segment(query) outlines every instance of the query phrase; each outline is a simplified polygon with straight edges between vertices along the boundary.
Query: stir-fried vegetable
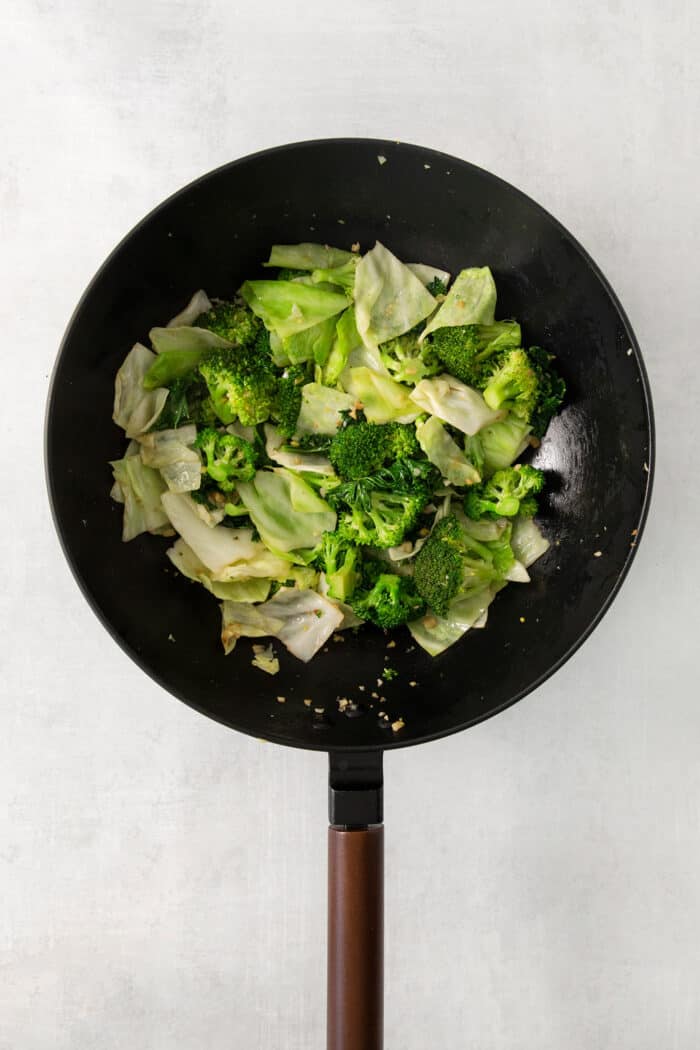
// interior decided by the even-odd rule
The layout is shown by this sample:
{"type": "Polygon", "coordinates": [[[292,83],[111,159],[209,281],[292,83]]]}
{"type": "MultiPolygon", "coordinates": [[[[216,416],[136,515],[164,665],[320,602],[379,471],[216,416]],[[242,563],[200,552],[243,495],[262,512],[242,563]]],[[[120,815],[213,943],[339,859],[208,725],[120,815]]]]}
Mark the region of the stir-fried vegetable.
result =
{"type": "MultiPolygon", "coordinates": [[[[563,400],[565,387],[549,351],[524,345],[520,325],[514,320],[496,321],[496,285],[488,266],[459,271],[451,287],[449,272],[424,263],[405,264],[379,242],[367,253],[308,243],[273,246],[267,263],[269,279],[246,281],[229,300],[211,299],[201,289],[167,325],[150,329],[151,349],[137,342],[116,374],[113,420],[131,440],[122,459],[113,461],[112,497],[123,506],[123,540],[147,533],[177,537],[166,553],[176,568],[222,601],[222,643],[227,654],[241,637],[276,639],[300,660],[309,661],[335,631],[370,623],[387,632],[406,624],[415,641],[434,657],[475,627],[484,627],[490,602],[507,583],[527,583],[530,567],[550,546],[533,519],[547,478],[537,467],[516,461],[541,436],[563,400]]],[[[254,666],[276,674],[279,658],[257,645],[254,666]]]]}

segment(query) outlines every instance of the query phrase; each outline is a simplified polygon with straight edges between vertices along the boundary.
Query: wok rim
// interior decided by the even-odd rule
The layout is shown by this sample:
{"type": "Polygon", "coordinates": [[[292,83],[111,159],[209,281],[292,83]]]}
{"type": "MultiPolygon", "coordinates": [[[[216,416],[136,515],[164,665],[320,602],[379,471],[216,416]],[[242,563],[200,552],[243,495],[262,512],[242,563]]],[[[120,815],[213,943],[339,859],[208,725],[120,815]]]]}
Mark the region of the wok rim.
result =
{"type": "Polygon", "coordinates": [[[335,137],[295,141],[259,150],[213,168],[173,192],[141,218],[115,245],[91,278],[72,312],[62,337],[51,371],[44,420],[44,472],[52,521],[63,553],[78,588],[101,624],[126,655],[153,681],[168,693],[192,709],[227,728],[267,742],[315,752],[356,752],[395,750],[441,739],[473,727],[501,713],[536,690],[557,672],[583,644],[598,626],[617,596],[635,558],[648,516],[653,487],[656,450],[655,420],[649,380],[639,344],[623,306],[604,273],[574,235],[550,212],[522,190],[484,168],[450,154],[420,145],[399,140],[356,137],[335,137]],[[70,539],[56,508],[53,477],[50,467],[56,377],[75,322],[102,276],[117,255],[130,240],[176,199],[222,173],[263,157],[319,145],[328,146],[373,146],[379,149],[400,146],[451,164],[469,168],[492,183],[515,195],[538,211],[567,241],[604,288],[629,338],[641,384],[648,439],[647,475],[634,545],[630,546],[610,591],[586,627],[566,651],[537,678],[498,706],[447,728],[404,739],[388,739],[380,744],[353,744],[334,747],[320,741],[294,739],[272,728],[264,734],[218,716],[163,680],[132,646],[125,641],[102,610],[86,579],[73,558],[70,539]]]}

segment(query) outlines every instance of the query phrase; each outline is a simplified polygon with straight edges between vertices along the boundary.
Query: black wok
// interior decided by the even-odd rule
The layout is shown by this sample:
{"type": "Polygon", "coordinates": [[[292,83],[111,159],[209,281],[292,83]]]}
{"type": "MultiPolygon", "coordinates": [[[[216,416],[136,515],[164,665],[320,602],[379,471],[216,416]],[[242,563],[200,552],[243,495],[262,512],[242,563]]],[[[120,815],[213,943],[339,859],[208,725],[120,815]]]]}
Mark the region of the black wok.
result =
{"type": "Polygon", "coordinates": [[[82,591],[115,640],[156,681],[185,703],[232,728],[283,744],[331,753],[331,807],[329,985],[329,1045],[337,1050],[381,1046],[381,758],[383,749],[423,742],[469,727],[519,700],[546,679],[580,646],[610,605],[634,557],[649,502],[653,464],[653,418],[648,382],[634,334],[614,293],[585,251],[559,223],[525,195],[487,172],[440,153],[396,142],[345,139],[294,144],[252,155],[210,173],[171,197],[128,234],[95,276],[72,317],[54,371],[47,417],[46,458],[51,504],[62,546],[82,591]],[[401,636],[390,657],[400,676],[381,687],[382,705],[369,706],[387,654],[387,638],[377,629],[347,634],[305,666],[283,651],[279,676],[270,677],[252,667],[247,641],[226,659],[219,644],[219,609],[210,595],[167,568],[166,541],[145,535],[124,546],[120,540],[120,507],[110,500],[108,461],[122,455],[124,436],[110,421],[114,374],[131,344],[178,311],[197,287],[224,298],[258,270],[271,243],[313,240],[368,249],[378,238],[405,260],[428,262],[455,272],[466,265],[490,265],[499,291],[498,317],[518,317],[530,343],[541,343],[556,353],[569,390],[566,406],[531,459],[549,475],[540,524],[553,545],[532,570],[532,584],[507,588],[492,605],[486,630],[473,631],[435,660],[401,636]],[[406,724],[396,733],[377,715],[380,709],[406,724]],[[337,698],[353,700],[342,713],[337,698]]]}

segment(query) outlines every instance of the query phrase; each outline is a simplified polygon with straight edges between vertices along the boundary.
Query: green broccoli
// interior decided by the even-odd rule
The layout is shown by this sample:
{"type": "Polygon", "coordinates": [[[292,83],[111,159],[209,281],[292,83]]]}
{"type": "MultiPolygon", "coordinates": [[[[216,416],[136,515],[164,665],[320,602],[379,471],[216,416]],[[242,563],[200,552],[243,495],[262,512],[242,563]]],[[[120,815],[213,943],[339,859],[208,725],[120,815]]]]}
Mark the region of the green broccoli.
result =
{"type": "Polygon", "coordinates": [[[263,328],[256,335],[252,345],[216,350],[209,354],[199,366],[199,371],[206,381],[216,413],[221,421],[227,424],[238,418],[243,425],[254,426],[269,419],[273,412],[277,393],[278,380],[270,357],[268,332],[263,328]]]}
{"type": "Polygon", "coordinates": [[[538,437],[543,436],[549,421],[558,409],[563,399],[566,389],[564,381],[550,366],[554,357],[539,347],[534,347],[527,351],[522,349],[514,350],[506,354],[498,368],[493,372],[483,390],[483,396],[489,407],[495,410],[506,408],[516,417],[530,424],[534,435],[538,437]]]}
{"type": "Polygon", "coordinates": [[[429,461],[404,458],[382,468],[372,475],[353,480],[344,481],[336,477],[324,479],[322,489],[323,498],[338,512],[338,531],[351,543],[386,548],[398,545],[417,525],[420,513],[430,500],[435,487],[440,479],[439,473],[429,461]]]}
{"type": "Polygon", "coordinates": [[[259,318],[242,302],[233,302],[221,300],[215,300],[212,309],[200,315],[194,323],[196,327],[205,328],[238,347],[249,347],[253,346],[263,326],[259,318]]]}
{"type": "Polygon", "coordinates": [[[394,423],[374,424],[363,421],[343,426],[332,439],[329,451],[329,457],[337,473],[344,479],[354,480],[371,475],[381,468],[385,463],[420,455],[420,448],[412,425],[394,423]]]}
{"type": "Polygon", "coordinates": [[[462,531],[455,516],[450,514],[436,523],[430,535],[416,556],[414,564],[414,580],[417,589],[428,605],[437,615],[444,616],[450,600],[457,594],[463,579],[463,570],[461,544],[462,531]]]}
{"type": "MultiPolygon", "coordinates": [[[[368,493],[366,500],[338,510],[338,533],[350,543],[372,546],[383,549],[396,546],[402,542],[407,534],[415,528],[420,514],[427,501],[423,494],[394,492],[377,489],[368,493]]],[[[328,502],[333,502],[332,498],[328,498],[328,502]]]]}
{"type": "Polygon", "coordinates": [[[435,276],[426,286],[428,292],[432,295],[436,297],[440,295],[445,295],[447,292],[447,285],[439,277],[435,276]]]}
{"type": "Polygon", "coordinates": [[[328,595],[332,598],[345,602],[350,598],[360,580],[361,552],[336,530],[335,532],[325,532],[314,560],[318,569],[324,573],[328,584],[328,595]]]}
{"type": "Polygon", "coordinates": [[[362,588],[356,590],[350,601],[352,609],[360,619],[371,622],[381,628],[392,629],[421,616],[425,610],[425,602],[416,591],[412,578],[375,570],[366,573],[362,588]]]}
{"type": "Polygon", "coordinates": [[[391,452],[391,458],[398,461],[402,461],[406,459],[411,459],[422,453],[417,438],[414,424],[403,424],[396,422],[383,425],[390,427],[388,438],[389,445],[391,452]]]}
{"type": "Polygon", "coordinates": [[[539,346],[534,346],[529,348],[528,354],[538,377],[539,385],[539,391],[537,403],[530,419],[533,433],[536,437],[543,437],[547,429],[550,419],[558,412],[566,394],[566,385],[564,379],[557,373],[552,364],[555,360],[555,356],[539,346]]]}
{"type": "Polygon", "coordinates": [[[475,539],[460,523],[455,515],[448,515],[437,523],[416,556],[414,566],[415,588],[435,614],[446,617],[450,603],[456,596],[476,593],[489,586],[502,584],[515,559],[510,543],[510,525],[505,529],[497,540],[485,542],[475,539]]]}
{"type": "Polygon", "coordinates": [[[515,322],[505,321],[489,325],[473,324],[462,326],[444,327],[436,330],[429,338],[431,349],[445,370],[467,385],[480,389],[489,377],[494,361],[500,360],[503,352],[520,346],[521,333],[520,326],[515,322]]]}
{"type": "Polygon", "coordinates": [[[274,408],[272,414],[282,435],[287,438],[291,438],[295,434],[302,401],[302,387],[308,380],[307,370],[301,365],[292,365],[285,368],[278,382],[277,391],[274,408]]]}
{"type": "Polygon", "coordinates": [[[422,326],[379,345],[380,358],[385,367],[396,381],[415,385],[422,379],[436,374],[442,370],[442,363],[434,353],[430,344],[420,345],[418,341],[419,330],[422,326]]]}
{"type": "Polygon", "coordinates": [[[519,512],[531,517],[536,511],[537,505],[535,497],[542,489],[544,482],[544,475],[542,471],[529,465],[518,465],[496,471],[489,479],[469,488],[464,499],[464,508],[467,515],[474,520],[484,517],[494,519],[502,517],[515,517],[519,512]]]}
{"type": "Polygon", "coordinates": [[[256,453],[253,445],[240,436],[222,433],[211,427],[200,430],[195,441],[195,447],[200,449],[204,456],[203,470],[218,486],[221,491],[229,492],[234,489],[237,481],[251,480],[256,472],[256,453]]]}

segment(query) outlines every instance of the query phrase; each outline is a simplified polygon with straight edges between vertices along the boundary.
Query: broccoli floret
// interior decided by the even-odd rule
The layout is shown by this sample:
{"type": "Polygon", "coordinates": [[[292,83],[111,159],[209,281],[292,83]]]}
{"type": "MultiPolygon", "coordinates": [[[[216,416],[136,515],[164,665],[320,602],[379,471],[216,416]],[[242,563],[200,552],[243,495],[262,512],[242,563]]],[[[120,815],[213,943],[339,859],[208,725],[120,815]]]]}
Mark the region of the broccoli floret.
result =
{"type": "Polygon", "coordinates": [[[428,343],[421,346],[418,341],[419,330],[423,325],[380,345],[379,350],[382,362],[395,380],[416,385],[422,379],[436,374],[442,370],[442,364],[433,351],[432,346],[428,343]]]}
{"type": "Polygon", "coordinates": [[[449,604],[455,597],[479,591],[488,586],[501,584],[515,560],[510,544],[510,525],[506,528],[497,540],[486,542],[476,540],[461,525],[455,515],[448,515],[436,524],[426,542],[415,557],[414,578],[416,589],[433,611],[440,616],[447,615],[449,604]]]}
{"type": "Polygon", "coordinates": [[[323,479],[322,493],[327,502],[338,512],[338,531],[351,543],[385,548],[398,545],[416,525],[421,512],[430,499],[433,491],[440,478],[439,472],[426,460],[414,460],[403,458],[369,476],[345,481],[336,477],[323,479]]]}
{"type": "Polygon", "coordinates": [[[218,486],[221,491],[228,492],[233,490],[237,481],[253,479],[256,471],[256,453],[252,444],[241,437],[221,432],[209,426],[199,432],[195,441],[195,447],[201,449],[205,460],[203,470],[218,486]]]}
{"type": "Polygon", "coordinates": [[[196,327],[206,328],[238,347],[248,347],[253,346],[263,326],[259,318],[243,303],[217,300],[210,310],[200,315],[194,323],[196,327]]]}
{"type": "MultiPolygon", "coordinates": [[[[408,531],[415,522],[413,508],[415,504],[418,508],[417,514],[428,503],[440,478],[439,472],[427,459],[415,460],[403,458],[369,476],[345,481],[337,477],[324,478],[322,483],[323,497],[339,512],[351,511],[356,513],[355,521],[358,532],[364,532],[361,524],[363,512],[368,515],[379,507],[379,503],[384,497],[402,499],[410,513],[403,531],[408,531]]],[[[381,544],[369,539],[361,540],[355,537],[354,542],[381,544]]],[[[395,540],[385,545],[390,546],[401,540],[395,540]]],[[[368,533],[373,531],[371,525],[367,525],[368,533]]]]}
{"type": "Polygon", "coordinates": [[[348,421],[332,439],[329,450],[329,457],[336,471],[342,478],[355,479],[372,474],[383,465],[389,454],[388,434],[386,430],[387,425],[377,425],[366,422],[352,423],[348,421]]]}
{"type": "Polygon", "coordinates": [[[267,331],[263,329],[257,333],[252,346],[217,350],[210,353],[200,365],[199,369],[207,384],[215,410],[220,420],[227,424],[238,418],[243,425],[254,426],[269,419],[274,409],[278,383],[269,352],[269,337],[267,331]]]}
{"type": "Polygon", "coordinates": [[[357,616],[384,629],[392,629],[421,616],[425,610],[425,602],[416,591],[412,577],[381,572],[368,574],[366,585],[356,591],[349,602],[357,616]]]}
{"type": "Polygon", "coordinates": [[[491,325],[474,324],[440,328],[430,336],[430,345],[434,354],[448,372],[467,385],[480,389],[487,380],[493,368],[494,361],[499,361],[504,351],[519,347],[521,334],[520,327],[516,322],[498,322],[491,325]]]}
{"type": "Polygon", "coordinates": [[[302,402],[302,387],[309,380],[306,371],[302,365],[293,365],[286,367],[278,383],[274,409],[272,414],[282,435],[290,439],[295,433],[302,402]]]}
{"type": "Polygon", "coordinates": [[[538,510],[538,506],[536,498],[533,496],[527,496],[520,501],[518,515],[521,518],[529,518],[534,517],[538,510]]]}
{"type": "Polygon", "coordinates": [[[462,583],[463,575],[461,544],[462,531],[457,520],[452,514],[437,522],[428,538],[416,556],[414,566],[414,580],[417,589],[428,605],[436,614],[442,616],[446,615],[449,602],[457,593],[462,583]]]}
{"type": "Polygon", "coordinates": [[[506,408],[515,416],[530,424],[535,436],[542,437],[552,416],[557,411],[563,399],[566,390],[564,381],[551,367],[552,356],[538,346],[527,351],[520,349],[509,352],[490,377],[483,391],[484,398],[489,406],[495,410],[506,408]]]}
{"type": "Polygon", "coordinates": [[[315,561],[317,568],[324,573],[328,584],[328,595],[332,598],[345,602],[350,598],[361,578],[360,568],[362,556],[361,552],[336,531],[324,533],[315,561]]]}
{"type": "Polygon", "coordinates": [[[354,480],[375,474],[385,463],[421,454],[413,426],[399,423],[374,424],[363,421],[342,427],[334,437],[330,444],[329,457],[337,473],[344,479],[354,480]]]}
{"type": "Polygon", "coordinates": [[[523,465],[499,470],[494,473],[491,478],[469,488],[464,499],[464,510],[471,519],[487,518],[514,517],[520,512],[524,501],[525,513],[531,516],[536,512],[537,504],[534,496],[542,490],[544,479],[543,471],[528,465],[523,465]]]}
{"type": "Polygon", "coordinates": [[[426,287],[429,293],[434,296],[445,295],[447,291],[447,285],[437,276],[430,281],[426,287]]]}
{"type": "Polygon", "coordinates": [[[515,416],[529,421],[537,400],[538,386],[537,376],[524,349],[516,349],[505,355],[502,362],[490,376],[484,390],[484,398],[489,406],[496,411],[504,407],[511,410],[515,416]]]}
{"type": "Polygon", "coordinates": [[[338,533],[352,543],[385,549],[400,544],[408,533],[415,528],[420,514],[426,502],[426,498],[422,495],[377,490],[370,492],[366,502],[358,503],[338,512],[338,533]]]}
{"type": "Polygon", "coordinates": [[[394,422],[385,425],[390,428],[388,438],[392,456],[396,460],[410,459],[421,454],[420,446],[417,439],[414,424],[403,424],[394,422]]]}
{"type": "Polygon", "coordinates": [[[539,390],[537,403],[530,419],[533,433],[536,437],[544,436],[550,419],[557,413],[564,399],[566,391],[566,385],[564,380],[555,370],[552,363],[556,358],[538,345],[529,348],[528,354],[537,375],[539,383],[539,390]]]}

